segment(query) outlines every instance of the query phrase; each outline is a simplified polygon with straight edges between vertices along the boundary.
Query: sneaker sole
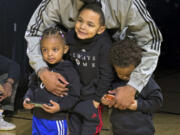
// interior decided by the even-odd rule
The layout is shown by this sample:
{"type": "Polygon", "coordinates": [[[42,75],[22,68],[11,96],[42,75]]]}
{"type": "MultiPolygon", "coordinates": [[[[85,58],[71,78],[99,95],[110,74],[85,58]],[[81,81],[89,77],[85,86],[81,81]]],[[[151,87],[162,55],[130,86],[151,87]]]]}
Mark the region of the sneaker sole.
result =
{"type": "Polygon", "coordinates": [[[5,128],[1,128],[0,131],[7,131],[14,130],[16,127],[12,128],[8,128],[10,129],[5,128]]]}

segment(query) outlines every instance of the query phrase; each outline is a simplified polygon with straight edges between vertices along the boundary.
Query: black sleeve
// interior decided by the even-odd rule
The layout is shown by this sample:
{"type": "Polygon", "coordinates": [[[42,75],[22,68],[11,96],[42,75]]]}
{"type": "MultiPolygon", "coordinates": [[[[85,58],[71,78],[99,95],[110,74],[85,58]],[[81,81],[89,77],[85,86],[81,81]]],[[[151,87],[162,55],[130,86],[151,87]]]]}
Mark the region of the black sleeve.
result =
{"type": "Polygon", "coordinates": [[[24,97],[24,98],[28,98],[33,99],[33,90],[35,90],[38,86],[38,78],[35,72],[33,73],[29,76],[29,78],[28,89],[24,97]]]}
{"type": "Polygon", "coordinates": [[[32,101],[33,97],[33,90],[32,89],[28,89],[24,96],[24,100],[26,98],[30,98],[32,101]]]}
{"type": "Polygon", "coordinates": [[[103,43],[102,47],[100,51],[100,55],[98,56],[100,56],[99,71],[99,77],[97,83],[98,84],[95,96],[95,101],[99,102],[101,101],[101,97],[109,90],[113,79],[114,78],[113,73],[113,69],[111,63],[110,65],[109,54],[110,48],[112,43],[111,43],[110,39],[105,37],[105,38],[102,39],[103,43]]]}
{"type": "Polygon", "coordinates": [[[73,68],[69,68],[68,76],[66,76],[66,78],[69,83],[68,88],[69,88],[68,95],[63,97],[64,98],[60,98],[59,101],[60,107],[60,111],[65,111],[69,110],[79,101],[80,93],[80,80],[78,75],[75,69],[73,68]]]}
{"type": "Polygon", "coordinates": [[[20,68],[19,64],[18,64],[14,61],[4,56],[0,55],[0,64],[1,62],[0,71],[2,73],[8,73],[8,78],[12,78],[14,81],[18,81],[20,74],[20,68]]]}
{"type": "Polygon", "coordinates": [[[149,113],[149,112],[151,113],[157,111],[162,106],[163,102],[163,96],[160,90],[161,89],[157,89],[155,90],[146,98],[145,99],[141,98],[138,99],[137,102],[138,103],[137,110],[142,112],[149,113]]]}

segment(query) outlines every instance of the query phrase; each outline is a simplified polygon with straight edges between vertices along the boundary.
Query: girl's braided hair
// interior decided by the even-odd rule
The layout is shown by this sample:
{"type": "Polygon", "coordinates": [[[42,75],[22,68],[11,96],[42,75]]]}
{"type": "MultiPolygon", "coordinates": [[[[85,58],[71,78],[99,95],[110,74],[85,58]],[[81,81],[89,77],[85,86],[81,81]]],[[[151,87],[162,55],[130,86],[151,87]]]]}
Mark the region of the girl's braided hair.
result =
{"type": "Polygon", "coordinates": [[[43,39],[44,39],[51,36],[60,36],[62,41],[65,43],[66,43],[65,40],[65,34],[60,28],[56,27],[48,27],[50,28],[45,29],[42,35],[40,43],[43,39]]]}

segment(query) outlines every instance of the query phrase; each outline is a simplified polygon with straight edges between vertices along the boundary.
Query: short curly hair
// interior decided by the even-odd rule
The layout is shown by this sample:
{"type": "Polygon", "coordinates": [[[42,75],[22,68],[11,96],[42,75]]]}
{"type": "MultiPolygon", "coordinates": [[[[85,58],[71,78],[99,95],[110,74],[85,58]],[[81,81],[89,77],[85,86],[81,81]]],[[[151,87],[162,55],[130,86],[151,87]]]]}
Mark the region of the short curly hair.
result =
{"type": "Polygon", "coordinates": [[[121,67],[127,67],[131,65],[134,65],[136,67],[141,61],[142,55],[142,51],[141,47],[137,45],[137,42],[131,39],[124,39],[126,40],[119,41],[114,43],[113,46],[110,51],[110,60],[114,66],[115,65],[121,67]]]}

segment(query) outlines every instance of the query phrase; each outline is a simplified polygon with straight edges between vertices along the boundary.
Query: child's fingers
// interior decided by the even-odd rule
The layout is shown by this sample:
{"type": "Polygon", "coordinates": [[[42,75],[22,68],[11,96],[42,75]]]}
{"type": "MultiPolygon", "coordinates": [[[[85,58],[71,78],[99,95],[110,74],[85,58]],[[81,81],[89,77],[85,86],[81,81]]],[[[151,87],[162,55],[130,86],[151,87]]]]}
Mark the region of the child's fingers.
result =
{"type": "Polygon", "coordinates": [[[26,98],[25,97],[24,102],[29,101],[30,101],[30,98],[26,98]]]}
{"type": "Polygon", "coordinates": [[[43,103],[42,108],[43,110],[49,113],[51,113],[51,109],[52,110],[48,105],[44,104],[43,103]]]}
{"type": "Polygon", "coordinates": [[[50,104],[52,105],[43,104],[42,107],[43,110],[49,113],[54,113],[60,110],[59,104],[51,100],[50,99],[50,104]]]}
{"type": "Polygon", "coordinates": [[[30,99],[26,98],[25,100],[24,98],[23,105],[26,105],[27,104],[26,101],[30,101],[30,99]]]}
{"type": "Polygon", "coordinates": [[[43,104],[42,107],[45,111],[52,112],[50,111],[54,110],[55,104],[57,102],[52,102],[54,101],[50,102],[52,101],[49,102],[53,105],[52,106],[46,105],[48,104],[43,104]]]}
{"type": "Polygon", "coordinates": [[[111,100],[108,105],[109,109],[110,108],[115,104],[115,100],[111,100]]]}
{"type": "Polygon", "coordinates": [[[55,105],[57,105],[57,103],[51,100],[50,99],[50,103],[54,106],[55,105]]]}
{"type": "Polygon", "coordinates": [[[26,109],[30,109],[34,108],[34,105],[25,103],[24,105],[23,103],[24,108],[26,109]]]}
{"type": "Polygon", "coordinates": [[[104,95],[101,100],[102,103],[105,104],[107,103],[107,101],[105,97],[107,95],[104,95]]]}
{"type": "Polygon", "coordinates": [[[116,94],[116,89],[112,90],[109,90],[108,93],[110,94],[114,94],[112,95],[116,94]]]}
{"type": "Polygon", "coordinates": [[[25,109],[30,109],[34,108],[34,105],[26,102],[31,100],[28,98],[27,98],[23,101],[23,105],[25,109]]]}
{"type": "Polygon", "coordinates": [[[102,98],[102,102],[105,106],[106,105],[110,106],[112,101],[106,98],[105,97],[104,95],[102,98]]]}
{"type": "Polygon", "coordinates": [[[53,107],[46,105],[48,104],[43,104],[42,107],[47,110],[49,110],[53,107]]]}

